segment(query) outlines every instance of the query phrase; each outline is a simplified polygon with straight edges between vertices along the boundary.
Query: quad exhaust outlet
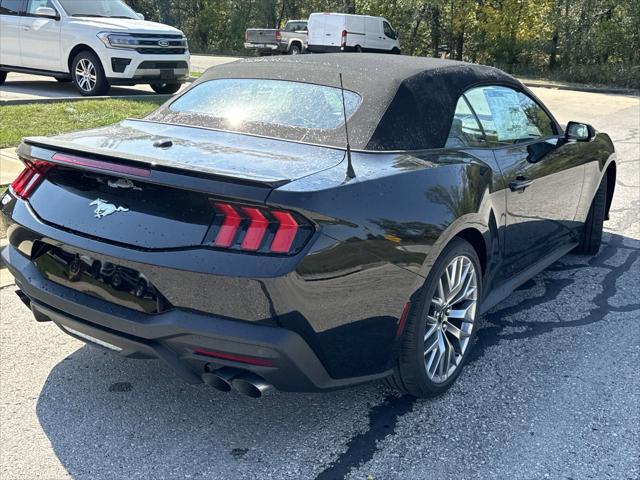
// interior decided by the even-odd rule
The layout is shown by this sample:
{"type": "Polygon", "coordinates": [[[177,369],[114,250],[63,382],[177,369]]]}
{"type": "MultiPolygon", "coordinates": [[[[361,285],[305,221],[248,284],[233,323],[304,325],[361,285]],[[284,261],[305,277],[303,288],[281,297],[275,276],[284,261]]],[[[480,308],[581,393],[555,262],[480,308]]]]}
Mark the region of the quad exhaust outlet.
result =
{"type": "Polygon", "coordinates": [[[201,377],[203,382],[222,392],[228,392],[234,389],[243,394],[253,398],[259,398],[274,388],[258,375],[229,367],[223,367],[212,371],[207,370],[201,377]]]}

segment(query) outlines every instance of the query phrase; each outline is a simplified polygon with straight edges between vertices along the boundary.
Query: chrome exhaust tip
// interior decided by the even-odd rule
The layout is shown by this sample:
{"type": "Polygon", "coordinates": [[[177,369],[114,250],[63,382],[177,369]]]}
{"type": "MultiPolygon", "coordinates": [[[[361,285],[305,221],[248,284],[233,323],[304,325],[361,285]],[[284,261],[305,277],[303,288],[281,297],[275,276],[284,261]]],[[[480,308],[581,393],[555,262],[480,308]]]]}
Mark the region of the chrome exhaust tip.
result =
{"type": "Polygon", "coordinates": [[[269,384],[263,379],[257,375],[251,373],[247,373],[234,378],[231,382],[232,386],[239,392],[252,398],[260,398],[274,388],[269,384]]]}
{"type": "Polygon", "coordinates": [[[203,382],[222,392],[229,392],[232,387],[232,380],[240,375],[241,371],[228,367],[223,367],[216,370],[204,372],[201,376],[203,382]]]}

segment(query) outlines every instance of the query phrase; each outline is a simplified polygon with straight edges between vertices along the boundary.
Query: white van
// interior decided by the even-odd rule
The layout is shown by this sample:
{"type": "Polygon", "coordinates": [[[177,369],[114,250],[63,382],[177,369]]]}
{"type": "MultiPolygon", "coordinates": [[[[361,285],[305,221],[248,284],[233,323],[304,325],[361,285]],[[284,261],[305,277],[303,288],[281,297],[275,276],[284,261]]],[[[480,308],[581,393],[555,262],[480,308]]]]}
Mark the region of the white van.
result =
{"type": "Polygon", "coordinates": [[[313,53],[330,52],[359,52],[400,53],[400,45],[398,35],[387,20],[383,17],[379,17],[338,13],[312,13],[309,18],[308,25],[308,51],[313,53]]]}

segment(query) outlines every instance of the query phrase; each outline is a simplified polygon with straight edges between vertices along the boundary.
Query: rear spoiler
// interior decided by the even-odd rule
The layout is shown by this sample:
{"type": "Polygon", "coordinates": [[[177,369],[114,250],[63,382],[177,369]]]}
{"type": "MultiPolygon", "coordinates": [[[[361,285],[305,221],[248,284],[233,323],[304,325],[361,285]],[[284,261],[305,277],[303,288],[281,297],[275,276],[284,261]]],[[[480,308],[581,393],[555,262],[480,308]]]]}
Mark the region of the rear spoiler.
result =
{"type": "Polygon", "coordinates": [[[228,196],[263,202],[272,190],[290,182],[290,179],[265,178],[256,176],[239,177],[217,173],[206,169],[199,169],[188,165],[174,164],[166,161],[158,162],[147,157],[119,153],[114,157],[109,150],[82,146],[81,150],[76,143],[45,137],[29,137],[24,139],[16,151],[21,159],[29,161],[39,160],[87,171],[179,188],[198,191],[215,195],[228,196]]]}
{"type": "MultiPolygon", "coordinates": [[[[243,175],[242,177],[222,174],[205,168],[187,164],[180,164],[133,154],[120,152],[115,157],[110,150],[86,146],[79,148],[77,143],[46,137],[26,137],[18,148],[18,156],[55,163],[65,164],[52,159],[55,153],[62,152],[97,160],[147,169],[197,173],[198,175],[231,182],[276,188],[291,182],[291,179],[267,177],[256,175],[243,175]],[[50,154],[51,158],[46,158],[50,154]]],[[[83,168],[82,164],[76,167],[83,168]]]]}

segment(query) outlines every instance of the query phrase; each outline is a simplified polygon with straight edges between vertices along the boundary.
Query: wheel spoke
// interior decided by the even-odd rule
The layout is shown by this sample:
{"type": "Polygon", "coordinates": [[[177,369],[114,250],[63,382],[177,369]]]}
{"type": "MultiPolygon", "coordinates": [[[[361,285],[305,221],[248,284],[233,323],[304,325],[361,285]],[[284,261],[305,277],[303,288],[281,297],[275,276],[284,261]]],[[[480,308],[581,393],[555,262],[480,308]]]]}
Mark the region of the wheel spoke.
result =
{"type": "Polygon", "coordinates": [[[470,337],[470,333],[468,333],[464,331],[452,324],[448,322],[446,322],[446,331],[450,333],[459,341],[470,337]]]}
{"type": "Polygon", "coordinates": [[[467,322],[473,323],[473,318],[470,318],[469,314],[473,309],[475,302],[473,302],[467,306],[463,308],[453,309],[448,312],[447,316],[451,319],[458,319],[463,320],[467,322]]]}
{"type": "Polygon", "coordinates": [[[425,344],[433,334],[437,331],[438,327],[437,323],[435,323],[429,327],[428,328],[424,336],[424,340],[425,344]]]}

